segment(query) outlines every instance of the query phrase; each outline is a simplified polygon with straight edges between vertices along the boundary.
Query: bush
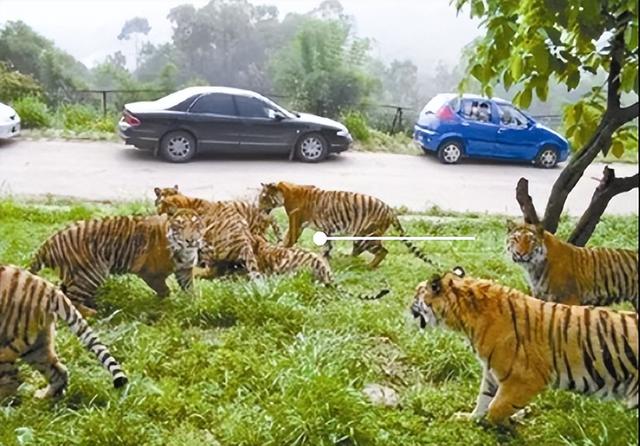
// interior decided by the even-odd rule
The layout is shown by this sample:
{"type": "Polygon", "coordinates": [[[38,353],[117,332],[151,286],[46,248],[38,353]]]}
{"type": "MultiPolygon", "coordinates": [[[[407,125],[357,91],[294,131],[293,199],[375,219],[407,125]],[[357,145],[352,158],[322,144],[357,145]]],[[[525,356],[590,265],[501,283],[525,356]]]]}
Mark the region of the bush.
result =
{"type": "Polygon", "coordinates": [[[63,126],[65,130],[78,131],[89,131],[94,129],[97,121],[101,118],[97,110],[91,107],[84,105],[68,104],[63,106],[58,110],[61,114],[63,126]]]}
{"type": "Polygon", "coordinates": [[[351,111],[353,112],[349,112],[342,117],[342,120],[346,126],[353,137],[357,140],[363,142],[369,141],[371,134],[365,118],[360,112],[355,112],[351,111]]]}
{"type": "Polygon", "coordinates": [[[20,117],[22,126],[26,128],[38,128],[49,127],[51,122],[51,117],[50,112],[47,106],[40,98],[33,96],[29,96],[18,99],[13,102],[13,107],[20,117]]]}
{"type": "Polygon", "coordinates": [[[0,101],[5,102],[11,102],[27,96],[36,96],[42,93],[42,89],[39,83],[29,75],[21,73],[15,70],[6,62],[0,62],[0,101]]]}

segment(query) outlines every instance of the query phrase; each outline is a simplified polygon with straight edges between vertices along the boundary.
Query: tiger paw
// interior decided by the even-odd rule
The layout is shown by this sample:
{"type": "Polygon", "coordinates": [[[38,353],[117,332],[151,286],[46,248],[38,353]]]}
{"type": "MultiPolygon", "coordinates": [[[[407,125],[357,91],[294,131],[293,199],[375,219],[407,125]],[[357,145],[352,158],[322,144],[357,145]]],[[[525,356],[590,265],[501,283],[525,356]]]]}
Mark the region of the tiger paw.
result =
{"type": "Polygon", "coordinates": [[[474,413],[472,412],[455,412],[451,419],[457,420],[472,421],[476,421],[483,417],[482,416],[474,413]]]}

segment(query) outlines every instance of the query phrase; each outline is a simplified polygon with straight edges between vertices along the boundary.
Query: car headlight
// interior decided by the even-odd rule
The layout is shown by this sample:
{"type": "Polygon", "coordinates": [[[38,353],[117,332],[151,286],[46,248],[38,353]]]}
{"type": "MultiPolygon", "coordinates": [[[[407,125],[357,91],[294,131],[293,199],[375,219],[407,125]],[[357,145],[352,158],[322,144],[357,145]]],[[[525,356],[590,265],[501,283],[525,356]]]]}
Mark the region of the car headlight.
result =
{"type": "Polygon", "coordinates": [[[345,137],[349,137],[350,135],[349,131],[346,129],[342,130],[337,131],[337,136],[345,137]]]}

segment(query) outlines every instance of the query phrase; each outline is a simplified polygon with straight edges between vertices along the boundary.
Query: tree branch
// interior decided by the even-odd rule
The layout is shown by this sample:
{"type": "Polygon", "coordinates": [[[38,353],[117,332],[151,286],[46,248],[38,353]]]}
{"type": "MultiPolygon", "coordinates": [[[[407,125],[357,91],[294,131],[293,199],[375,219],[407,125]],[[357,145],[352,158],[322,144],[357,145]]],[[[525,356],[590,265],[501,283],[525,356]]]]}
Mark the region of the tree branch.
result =
{"type": "Polygon", "coordinates": [[[615,196],[621,193],[626,192],[639,187],[640,181],[639,174],[623,178],[616,178],[614,170],[606,166],[604,169],[602,178],[592,197],[591,202],[579,221],[568,240],[568,242],[577,246],[584,246],[589,239],[596,227],[610,200],[615,196]]]}
{"type": "Polygon", "coordinates": [[[618,113],[616,114],[616,118],[620,126],[625,124],[633,120],[637,119],[640,113],[640,106],[639,101],[629,106],[619,109],[618,113]]]}
{"type": "Polygon", "coordinates": [[[528,180],[523,177],[519,179],[516,188],[516,199],[519,204],[524,217],[524,222],[532,224],[536,224],[540,223],[540,221],[535,208],[533,204],[532,199],[528,192],[528,180]]]}

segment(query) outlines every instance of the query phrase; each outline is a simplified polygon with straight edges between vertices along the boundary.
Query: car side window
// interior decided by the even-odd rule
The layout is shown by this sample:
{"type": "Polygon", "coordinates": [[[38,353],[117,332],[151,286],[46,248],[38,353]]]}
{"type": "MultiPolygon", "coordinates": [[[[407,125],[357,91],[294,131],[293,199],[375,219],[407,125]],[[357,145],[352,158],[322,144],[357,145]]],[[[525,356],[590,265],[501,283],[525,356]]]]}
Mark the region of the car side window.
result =
{"type": "Polygon", "coordinates": [[[255,98],[248,97],[242,96],[235,96],[236,104],[238,108],[238,112],[239,116],[247,118],[269,118],[269,108],[266,104],[259,100],[255,98]]]}
{"type": "Polygon", "coordinates": [[[235,109],[231,95],[219,93],[210,94],[204,95],[197,99],[191,107],[189,111],[193,113],[204,113],[228,116],[235,116],[236,114],[235,109]]]}
{"type": "Polygon", "coordinates": [[[527,127],[527,119],[519,110],[514,107],[510,105],[504,104],[497,104],[500,115],[500,124],[503,126],[515,128],[523,128],[527,127]]]}
{"type": "Polygon", "coordinates": [[[489,101],[477,100],[472,100],[468,99],[463,101],[460,109],[460,113],[464,118],[468,120],[481,122],[486,123],[491,123],[492,119],[491,114],[491,104],[489,101]]]}

